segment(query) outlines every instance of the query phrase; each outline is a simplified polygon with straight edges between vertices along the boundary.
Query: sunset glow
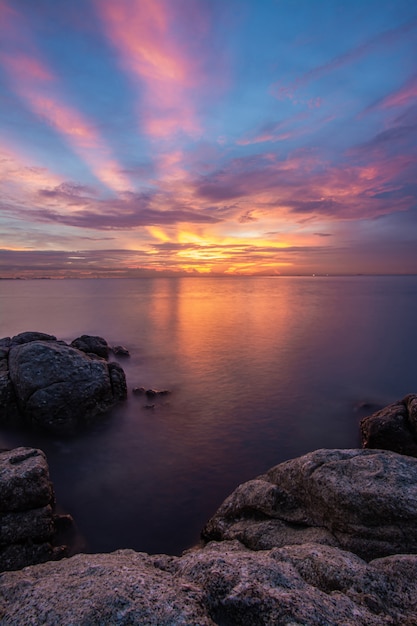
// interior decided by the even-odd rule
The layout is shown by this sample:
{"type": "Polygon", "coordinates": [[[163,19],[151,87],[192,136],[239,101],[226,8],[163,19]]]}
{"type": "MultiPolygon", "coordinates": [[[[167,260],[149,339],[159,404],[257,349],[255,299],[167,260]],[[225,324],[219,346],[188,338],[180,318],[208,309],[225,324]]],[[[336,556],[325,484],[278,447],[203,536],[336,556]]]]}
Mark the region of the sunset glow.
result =
{"type": "Polygon", "coordinates": [[[0,237],[0,277],[62,277],[283,274],[417,273],[417,6],[407,0],[354,0],[349,3],[302,0],[231,0],[227,2],[198,0],[75,0],[71,3],[48,0],[0,0],[0,237]]]}

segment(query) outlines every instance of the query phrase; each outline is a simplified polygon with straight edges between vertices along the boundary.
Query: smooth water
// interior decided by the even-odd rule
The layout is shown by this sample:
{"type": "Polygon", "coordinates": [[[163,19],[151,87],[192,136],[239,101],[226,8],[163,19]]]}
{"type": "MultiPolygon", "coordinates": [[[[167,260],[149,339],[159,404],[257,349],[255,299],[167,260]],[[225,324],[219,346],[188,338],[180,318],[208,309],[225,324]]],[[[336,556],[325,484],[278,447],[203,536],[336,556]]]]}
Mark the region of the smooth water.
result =
{"type": "Polygon", "coordinates": [[[188,278],[0,281],[0,337],[11,336],[30,329],[46,332],[68,341],[82,334],[102,335],[111,345],[124,344],[132,356],[119,360],[126,372],[129,390],[136,386],[170,389],[172,393],[155,401],[155,409],[146,409],[147,399],[129,393],[128,400],[94,425],[91,431],[70,439],[15,432],[0,432],[0,446],[32,445],[46,450],[59,507],[73,515],[88,551],[108,551],[126,546],[141,551],[177,554],[198,541],[200,529],[224,499],[239,483],[259,475],[275,464],[317,448],[352,447],[359,445],[358,423],[363,414],[357,407],[363,402],[385,405],[417,390],[417,276],[403,277],[336,277],[188,278]]]}

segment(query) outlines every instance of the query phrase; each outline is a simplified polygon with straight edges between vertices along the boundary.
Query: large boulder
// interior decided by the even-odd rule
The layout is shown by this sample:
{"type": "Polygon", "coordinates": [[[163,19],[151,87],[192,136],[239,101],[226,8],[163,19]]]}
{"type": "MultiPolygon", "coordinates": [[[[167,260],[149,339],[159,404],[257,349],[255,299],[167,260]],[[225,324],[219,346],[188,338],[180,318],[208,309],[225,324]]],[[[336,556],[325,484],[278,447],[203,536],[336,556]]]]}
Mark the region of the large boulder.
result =
{"type": "Polygon", "coordinates": [[[54,490],[50,479],[47,461],[43,452],[36,449],[22,447],[0,453],[0,571],[18,569],[28,565],[63,557],[66,552],[65,546],[55,546],[54,541],[57,535],[60,517],[54,515],[54,490]]]}
{"type": "MultiPolygon", "coordinates": [[[[416,626],[417,615],[417,460],[390,452],[363,450],[320,450],[274,467],[264,475],[239,487],[223,504],[205,528],[205,536],[212,534],[216,540],[188,551],[180,557],[139,553],[122,549],[111,554],[79,555],[56,562],[49,562],[2,574],[0,578],[0,622],[17,626],[72,624],[235,626],[325,626],[416,626]],[[349,545],[349,551],[341,549],[341,544],[349,545]]],[[[20,488],[17,482],[13,489],[18,493],[20,488]]]]}
{"type": "Polygon", "coordinates": [[[0,341],[0,424],[15,422],[18,415],[25,422],[52,432],[69,432],[78,426],[86,423],[99,414],[103,413],[127,396],[126,378],[122,369],[116,362],[109,363],[94,353],[88,354],[61,341],[57,341],[55,337],[41,333],[30,332],[21,334],[11,339],[6,338],[0,341]]]}
{"type": "Polygon", "coordinates": [[[409,394],[405,398],[367,416],[361,420],[360,425],[362,444],[364,448],[383,449],[390,450],[407,455],[417,457],[417,394],[409,394]]]}
{"type": "Polygon", "coordinates": [[[350,551],[367,560],[398,553],[417,553],[417,459],[386,451],[354,450],[319,450],[276,466],[263,475],[239,486],[225,501],[203,529],[202,536],[205,541],[237,539],[249,548],[256,550],[312,542],[338,547],[350,551]]]}
{"type": "Polygon", "coordinates": [[[4,574],[0,576],[0,623],[18,626],[54,626],[58,624],[100,624],[172,626],[296,626],[414,626],[417,622],[417,555],[392,556],[367,563],[354,555],[336,548],[314,544],[286,547],[254,552],[235,542],[213,543],[180,557],[154,556],[123,549],[110,554],[80,555],[54,563],[47,563],[4,574]]]}

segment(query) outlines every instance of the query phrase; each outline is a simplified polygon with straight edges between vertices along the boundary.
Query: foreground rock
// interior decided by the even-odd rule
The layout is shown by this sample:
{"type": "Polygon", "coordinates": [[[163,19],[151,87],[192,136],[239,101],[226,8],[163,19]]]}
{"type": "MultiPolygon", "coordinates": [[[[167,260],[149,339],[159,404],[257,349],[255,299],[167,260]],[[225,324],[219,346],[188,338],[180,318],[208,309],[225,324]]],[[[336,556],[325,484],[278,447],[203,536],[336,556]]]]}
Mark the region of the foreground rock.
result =
{"type": "Polygon", "coordinates": [[[362,444],[364,448],[384,449],[391,450],[403,454],[417,457],[417,394],[409,394],[400,401],[394,403],[362,419],[360,425],[362,444]]]}
{"type": "Polygon", "coordinates": [[[0,620],[1,624],[30,625],[77,624],[172,625],[275,626],[416,626],[417,619],[417,460],[391,452],[364,450],[321,450],[274,467],[264,475],[239,487],[223,504],[204,530],[205,540],[216,539],[179,557],[152,556],[127,550],[98,555],[79,555],[55,563],[51,562],[0,575],[0,620]],[[341,545],[349,546],[349,551],[341,549],[341,545]]]}
{"type": "Polygon", "coordinates": [[[386,451],[355,450],[319,450],[276,466],[263,475],[238,487],[225,501],[203,530],[204,541],[237,539],[249,548],[256,550],[312,542],[333,546],[348,550],[367,560],[398,553],[417,553],[417,460],[386,451]]]}
{"type": "Polygon", "coordinates": [[[15,423],[18,419],[51,432],[68,432],[86,423],[99,414],[103,413],[127,396],[126,378],[122,369],[116,362],[108,363],[96,353],[105,353],[105,339],[85,336],[74,342],[87,348],[88,353],[57,340],[54,336],[33,332],[26,332],[14,337],[0,340],[0,424],[15,423]]]}
{"type": "Polygon", "coordinates": [[[83,625],[100,624],[174,626],[180,625],[263,626],[281,625],[318,626],[414,626],[417,622],[417,557],[408,555],[392,556],[367,563],[354,555],[332,547],[310,544],[253,552],[236,542],[214,543],[181,557],[154,556],[123,550],[110,554],[80,555],[57,562],[30,567],[18,572],[8,572],[0,576],[0,620],[2,624],[29,626],[65,624],[83,625]]]}
{"type": "Polygon", "coordinates": [[[12,451],[0,451],[0,571],[18,569],[28,565],[62,557],[66,552],[65,546],[54,546],[54,540],[58,531],[59,518],[54,515],[54,493],[45,456],[42,451],[30,448],[17,448],[12,451]]]}

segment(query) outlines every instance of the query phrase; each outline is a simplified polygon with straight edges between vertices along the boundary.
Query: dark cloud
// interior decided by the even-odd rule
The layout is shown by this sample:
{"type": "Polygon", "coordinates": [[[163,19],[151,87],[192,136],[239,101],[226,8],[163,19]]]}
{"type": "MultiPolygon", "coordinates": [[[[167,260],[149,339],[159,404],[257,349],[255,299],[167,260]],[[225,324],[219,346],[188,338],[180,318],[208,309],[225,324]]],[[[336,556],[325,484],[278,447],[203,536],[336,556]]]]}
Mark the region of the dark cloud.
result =
{"type": "Polygon", "coordinates": [[[255,217],[253,215],[251,211],[247,211],[246,213],[242,214],[239,218],[239,223],[249,223],[258,221],[259,220],[255,217]]]}
{"type": "Polygon", "coordinates": [[[172,198],[167,199],[167,209],[161,210],[151,207],[156,198],[161,199],[161,195],[154,192],[126,192],[114,199],[99,199],[84,195],[86,191],[90,192],[89,188],[74,184],[65,183],[51,190],[40,190],[39,194],[48,200],[53,200],[53,208],[48,207],[31,210],[31,215],[36,217],[40,222],[51,222],[76,227],[103,230],[121,230],[134,227],[156,225],[169,225],[183,222],[200,223],[216,223],[222,220],[211,211],[203,212],[192,208],[176,205],[172,198]],[[76,211],[70,212],[60,209],[61,205],[83,207],[76,211]]]}

